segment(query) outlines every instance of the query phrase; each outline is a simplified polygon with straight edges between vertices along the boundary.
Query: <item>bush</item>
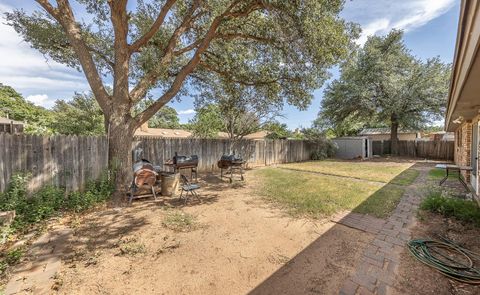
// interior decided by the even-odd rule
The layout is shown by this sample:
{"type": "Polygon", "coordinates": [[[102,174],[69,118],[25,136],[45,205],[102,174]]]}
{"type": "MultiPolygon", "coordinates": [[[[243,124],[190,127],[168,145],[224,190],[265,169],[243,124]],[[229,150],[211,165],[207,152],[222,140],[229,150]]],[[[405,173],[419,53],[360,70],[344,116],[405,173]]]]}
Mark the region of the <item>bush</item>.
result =
{"type": "Polygon", "coordinates": [[[433,191],[429,193],[426,199],[424,199],[420,206],[421,209],[440,214],[446,217],[453,217],[461,221],[462,221],[474,224],[476,226],[480,227],[480,209],[477,204],[473,201],[465,200],[447,196],[443,195],[440,191],[433,191]]]}
{"type": "Polygon", "coordinates": [[[47,186],[41,189],[32,196],[28,196],[27,189],[27,183],[30,176],[23,174],[17,174],[12,177],[10,185],[6,192],[0,195],[0,211],[6,211],[15,210],[16,216],[11,226],[14,231],[23,228],[29,224],[35,223],[53,216],[62,206],[64,198],[64,190],[50,186],[47,186]]]}
{"type": "Polygon", "coordinates": [[[315,141],[316,146],[316,150],[312,152],[311,157],[312,160],[322,160],[326,158],[329,158],[334,156],[338,148],[336,144],[332,141],[326,138],[324,138],[315,141]]]}
{"type": "Polygon", "coordinates": [[[5,211],[16,210],[16,216],[11,226],[14,231],[23,230],[27,228],[29,224],[34,224],[47,219],[53,216],[63,210],[78,212],[85,210],[100,202],[106,201],[112,193],[114,188],[109,173],[104,173],[98,181],[89,181],[84,192],[73,192],[67,195],[64,189],[51,186],[45,186],[31,196],[28,195],[27,186],[29,175],[25,174],[17,174],[13,176],[6,192],[0,195],[0,210],[5,211]]]}

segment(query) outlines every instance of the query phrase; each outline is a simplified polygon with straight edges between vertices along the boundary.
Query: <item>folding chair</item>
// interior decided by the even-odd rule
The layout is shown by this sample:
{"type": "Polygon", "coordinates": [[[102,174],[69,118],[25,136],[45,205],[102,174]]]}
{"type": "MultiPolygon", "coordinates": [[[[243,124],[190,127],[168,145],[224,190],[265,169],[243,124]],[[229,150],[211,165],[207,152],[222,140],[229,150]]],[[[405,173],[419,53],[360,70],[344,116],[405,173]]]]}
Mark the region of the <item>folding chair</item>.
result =
{"type": "Polygon", "coordinates": [[[189,194],[190,194],[196,198],[200,203],[201,201],[196,191],[198,189],[201,187],[197,184],[191,184],[188,180],[188,179],[185,175],[181,174],[180,176],[182,181],[180,199],[184,198],[184,204],[186,204],[189,198],[189,194]],[[185,192],[185,195],[182,194],[185,192]]]}

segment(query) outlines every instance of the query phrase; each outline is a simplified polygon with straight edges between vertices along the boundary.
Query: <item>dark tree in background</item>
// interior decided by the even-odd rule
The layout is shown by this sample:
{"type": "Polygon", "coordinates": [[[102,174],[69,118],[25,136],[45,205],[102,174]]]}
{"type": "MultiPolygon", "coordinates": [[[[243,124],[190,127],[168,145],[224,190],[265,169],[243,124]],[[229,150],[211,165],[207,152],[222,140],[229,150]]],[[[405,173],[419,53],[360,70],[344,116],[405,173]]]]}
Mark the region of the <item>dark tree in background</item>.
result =
{"type": "Polygon", "coordinates": [[[76,4],[82,5],[88,16],[79,17],[68,0],[36,0],[42,9],[29,14],[20,9],[6,15],[9,24],[33,47],[56,61],[78,69],[83,72],[102,111],[109,130],[109,161],[111,168],[117,170],[115,199],[120,200],[131,177],[131,163],[130,150],[135,130],[180,93],[198,81],[208,81],[207,75],[227,76],[233,81],[247,85],[270,96],[282,97],[288,102],[299,104],[309,104],[313,90],[318,89],[328,77],[327,70],[346,55],[352,36],[357,34],[356,27],[343,21],[339,16],[344,0],[178,0],[148,1],[108,0],[77,0],[76,4]],[[153,90],[158,93],[153,104],[135,115],[135,106],[153,90]],[[113,82],[113,92],[108,93],[104,81],[113,82]]]}
{"type": "Polygon", "coordinates": [[[341,65],[341,76],[327,86],[322,104],[319,121],[329,126],[343,131],[360,126],[373,126],[377,125],[391,126],[391,135],[392,153],[397,153],[398,138],[397,134],[399,127],[418,130],[441,118],[445,110],[451,66],[440,61],[438,57],[423,61],[415,57],[405,46],[402,39],[404,33],[394,30],[386,36],[374,36],[369,38],[364,47],[359,49],[341,65]]]}

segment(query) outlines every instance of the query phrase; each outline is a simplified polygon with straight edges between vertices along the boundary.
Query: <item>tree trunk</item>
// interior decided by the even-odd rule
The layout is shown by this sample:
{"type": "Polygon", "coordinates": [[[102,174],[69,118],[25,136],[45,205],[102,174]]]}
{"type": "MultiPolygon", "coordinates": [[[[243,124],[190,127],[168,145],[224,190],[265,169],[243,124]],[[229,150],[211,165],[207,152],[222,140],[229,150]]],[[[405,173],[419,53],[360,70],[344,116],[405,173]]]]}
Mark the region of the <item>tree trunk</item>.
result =
{"type": "Polygon", "coordinates": [[[126,193],[130,186],[132,179],[132,162],[131,149],[135,128],[130,116],[126,115],[115,114],[110,116],[108,128],[108,157],[109,169],[115,173],[115,190],[112,199],[115,206],[119,205],[126,199],[126,193]]]}
{"type": "Polygon", "coordinates": [[[391,153],[394,155],[398,155],[398,129],[399,125],[398,120],[396,114],[392,114],[391,117],[391,139],[390,137],[391,145],[391,153]]]}

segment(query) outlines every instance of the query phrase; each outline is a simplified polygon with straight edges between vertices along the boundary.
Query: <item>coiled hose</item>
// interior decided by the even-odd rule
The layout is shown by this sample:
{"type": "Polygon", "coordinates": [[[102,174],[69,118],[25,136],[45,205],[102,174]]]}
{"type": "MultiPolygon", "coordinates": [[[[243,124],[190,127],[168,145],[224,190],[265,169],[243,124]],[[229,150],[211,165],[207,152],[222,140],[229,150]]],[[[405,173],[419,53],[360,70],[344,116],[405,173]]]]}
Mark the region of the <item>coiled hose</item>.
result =
{"type": "Polygon", "coordinates": [[[439,237],[440,240],[420,239],[412,240],[408,242],[408,247],[411,254],[417,259],[423,263],[432,267],[446,276],[458,281],[471,284],[480,284],[480,269],[475,267],[474,266],[474,261],[480,261],[480,254],[471,251],[460,246],[454,242],[443,237],[439,237]]]}

